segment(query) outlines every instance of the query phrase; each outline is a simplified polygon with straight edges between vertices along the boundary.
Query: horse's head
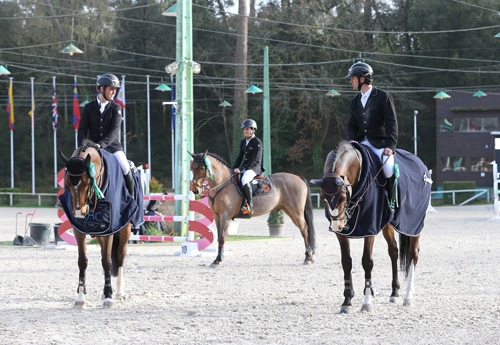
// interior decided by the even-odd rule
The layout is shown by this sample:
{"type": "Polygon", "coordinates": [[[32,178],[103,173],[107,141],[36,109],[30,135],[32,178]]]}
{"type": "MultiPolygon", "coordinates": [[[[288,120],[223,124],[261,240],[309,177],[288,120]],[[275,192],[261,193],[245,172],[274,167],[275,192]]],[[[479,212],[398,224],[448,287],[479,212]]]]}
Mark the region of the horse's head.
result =
{"type": "Polygon", "coordinates": [[[208,177],[207,172],[208,168],[206,164],[206,158],[208,150],[204,153],[194,154],[189,152],[193,159],[191,164],[192,178],[192,192],[195,194],[199,194],[203,192],[205,181],[208,177]]]}
{"type": "Polygon", "coordinates": [[[337,227],[340,231],[344,227],[346,215],[346,209],[350,201],[353,186],[356,184],[360,166],[359,158],[351,144],[347,142],[342,142],[337,148],[328,154],[325,162],[323,178],[311,180],[310,183],[321,187],[320,197],[325,206],[325,216],[331,222],[335,221],[337,224],[329,227],[335,232],[337,227]]]}
{"type": "Polygon", "coordinates": [[[74,216],[80,218],[85,216],[89,211],[89,205],[95,205],[97,198],[96,185],[96,181],[101,184],[103,165],[100,154],[95,147],[84,146],[77,149],[69,160],[60,150],[59,153],[65,165],[66,171],[64,182],[66,187],[70,190],[72,197],[73,208],[72,212],[74,216]]]}

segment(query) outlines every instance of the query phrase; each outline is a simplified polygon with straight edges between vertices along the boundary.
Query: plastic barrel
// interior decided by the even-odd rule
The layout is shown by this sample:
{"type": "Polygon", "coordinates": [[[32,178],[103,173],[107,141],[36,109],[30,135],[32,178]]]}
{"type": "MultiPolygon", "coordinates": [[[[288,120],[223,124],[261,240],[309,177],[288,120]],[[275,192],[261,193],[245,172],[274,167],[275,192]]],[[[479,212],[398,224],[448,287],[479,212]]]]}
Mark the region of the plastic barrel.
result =
{"type": "Polygon", "coordinates": [[[30,223],[30,237],[39,245],[44,246],[49,244],[50,240],[50,236],[51,224],[39,223],[30,223]]]}

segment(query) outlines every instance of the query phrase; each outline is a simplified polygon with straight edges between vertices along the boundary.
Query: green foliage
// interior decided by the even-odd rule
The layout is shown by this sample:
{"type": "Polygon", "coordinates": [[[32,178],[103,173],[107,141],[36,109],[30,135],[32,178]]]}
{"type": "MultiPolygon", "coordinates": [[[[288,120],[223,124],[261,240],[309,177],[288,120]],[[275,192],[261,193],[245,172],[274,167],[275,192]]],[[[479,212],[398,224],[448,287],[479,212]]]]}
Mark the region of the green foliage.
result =
{"type": "Polygon", "coordinates": [[[274,210],[269,213],[268,221],[267,219],[268,226],[269,225],[283,225],[284,223],[284,212],[281,210],[274,210]]]}
{"type": "MultiPolygon", "coordinates": [[[[473,181],[444,181],[443,184],[443,191],[452,190],[460,190],[475,189],[477,184],[473,181]]],[[[455,193],[455,203],[458,204],[474,196],[476,192],[461,192],[459,193],[455,193]]],[[[453,204],[453,198],[452,193],[443,193],[443,204],[453,204]]]]}
{"type": "Polygon", "coordinates": [[[149,236],[160,236],[164,235],[162,231],[156,226],[151,224],[149,224],[145,229],[145,234],[149,236]]]}
{"type": "Polygon", "coordinates": [[[159,193],[163,192],[163,184],[158,181],[155,177],[151,177],[149,188],[149,192],[152,193],[159,193]]]}
{"type": "MultiPolygon", "coordinates": [[[[0,198],[0,203],[3,205],[10,205],[10,195],[8,194],[2,194],[0,198]]],[[[17,188],[0,188],[0,192],[10,192],[17,193],[22,192],[17,188]]],[[[19,203],[19,195],[13,195],[12,200],[12,204],[15,205],[19,203]]]]}

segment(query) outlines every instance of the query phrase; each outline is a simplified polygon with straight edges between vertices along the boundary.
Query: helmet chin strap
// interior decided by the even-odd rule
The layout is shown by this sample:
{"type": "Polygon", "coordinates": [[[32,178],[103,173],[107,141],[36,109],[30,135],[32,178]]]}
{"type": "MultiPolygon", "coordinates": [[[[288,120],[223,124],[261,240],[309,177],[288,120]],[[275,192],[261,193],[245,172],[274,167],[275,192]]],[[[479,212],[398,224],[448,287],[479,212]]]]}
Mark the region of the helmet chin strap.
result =
{"type": "MultiPolygon", "coordinates": [[[[361,91],[362,86],[364,83],[364,82],[362,83],[360,79],[362,78],[359,76],[357,76],[358,82],[358,91],[361,91]]],[[[365,79],[366,81],[366,78],[365,79]]]]}

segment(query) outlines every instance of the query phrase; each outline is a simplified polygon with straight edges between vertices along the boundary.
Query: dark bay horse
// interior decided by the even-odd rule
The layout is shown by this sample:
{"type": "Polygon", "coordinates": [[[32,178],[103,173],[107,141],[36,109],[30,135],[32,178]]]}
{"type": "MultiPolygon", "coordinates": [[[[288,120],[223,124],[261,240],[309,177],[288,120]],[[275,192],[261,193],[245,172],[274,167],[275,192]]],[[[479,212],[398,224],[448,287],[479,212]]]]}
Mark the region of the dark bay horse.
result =
{"type": "MultiPolygon", "coordinates": [[[[244,198],[239,192],[231,167],[221,158],[215,154],[206,152],[197,154],[190,153],[193,158],[191,170],[193,174],[192,184],[193,188],[193,193],[198,194],[205,188],[209,189],[210,206],[214,214],[218,235],[218,255],[210,267],[217,267],[223,259],[225,239],[227,235],[229,225],[231,220],[240,216],[240,208],[244,198]]],[[[313,257],[315,246],[315,233],[313,223],[313,212],[310,190],[306,180],[298,176],[288,173],[276,173],[268,176],[270,182],[265,185],[266,192],[255,196],[253,216],[260,216],[276,209],[282,209],[299,229],[303,237],[306,249],[304,264],[310,264],[314,262],[313,257]]]]}
{"type": "Polygon", "coordinates": [[[389,301],[396,302],[399,295],[400,283],[398,277],[398,246],[395,236],[395,230],[399,232],[399,252],[400,266],[404,270],[407,281],[406,294],[402,305],[410,305],[413,297],[415,270],[419,255],[419,239],[430,198],[431,183],[430,174],[425,166],[417,157],[403,150],[396,150],[395,160],[401,169],[399,197],[399,206],[393,215],[390,210],[385,190],[385,178],[381,172],[380,160],[360,144],[343,141],[326,157],[323,179],[309,181],[313,184],[321,186],[321,198],[325,205],[325,215],[331,221],[330,230],[336,233],[341,249],[341,261],[344,274],[344,299],[340,312],[349,314],[352,310],[352,299],[354,295],[352,276],[352,260],[350,254],[350,238],[364,238],[364,246],[362,258],[362,265],[365,273],[364,299],[361,311],[368,311],[372,310],[372,299],[373,293],[371,275],[374,263],[372,257],[375,235],[382,231],[387,244],[392,268],[392,292],[389,301]]]}
{"type": "MultiPolygon", "coordinates": [[[[65,188],[71,192],[72,210],[69,210],[75,218],[80,219],[87,217],[92,213],[100,196],[101,190],[106,183],[106,167],[101,154],[94,143],[86,142],[74,151],[70,159],[66,158],[63,153],[59,151],[66,168],[65,180],[65,188]]],[[[103,308],[111,308],[114,304],[111,276],[117,277],[116,286],[116,298],[124,296],[123,266],[126,254],[126,248],[131,232],[131,222],[124,227],[116,233],[104,236],[95,236],[101,248],[101,260],[104,273],[103,308]]],[[[79,280],[74,308],[86,308],[86,287],[85,283],[88,260],[86,253],[86,233],[77,229],[74,234],[78,247],[79,280]]]]}

